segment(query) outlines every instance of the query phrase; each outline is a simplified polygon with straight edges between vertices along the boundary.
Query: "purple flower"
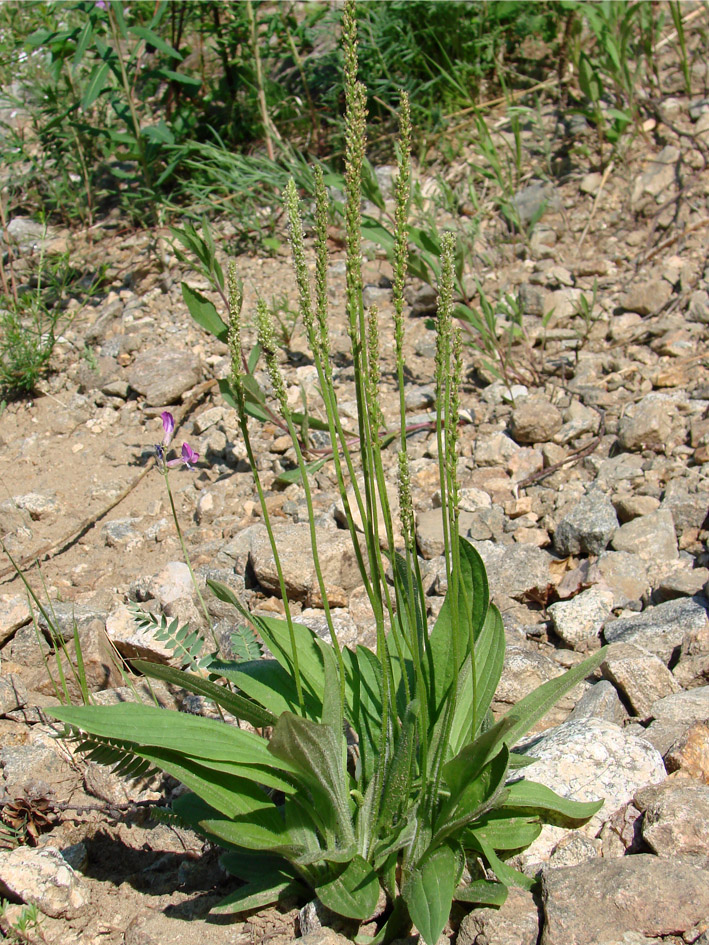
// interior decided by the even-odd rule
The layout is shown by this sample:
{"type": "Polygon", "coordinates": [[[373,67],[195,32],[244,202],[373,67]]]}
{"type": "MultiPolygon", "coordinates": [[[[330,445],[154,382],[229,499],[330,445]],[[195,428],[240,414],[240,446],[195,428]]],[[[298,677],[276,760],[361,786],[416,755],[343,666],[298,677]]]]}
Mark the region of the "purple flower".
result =
{"type": "Polygon", "coordinates": [[[167,467],[172,467],[181,463],[182,463],[189,468],[193,468],[199,458],[199,454],[192,449],[186,441],[182,446],[181,457],[173,459],[167,462],[167,467]]]}
{"type": "Polygon", "coordinates": [[[107,0],[95,0],[95,6],[103,10],[107,10],[108,9],[108,5],[107,0]]]}
{"type": "Polygon", "coordinates": [[[164,411],[161,416],[164,432],[163,446],[166,447],[168,446],[172,437],[175,427],[175,423],[173,415],[168,411],[164,411]]]}

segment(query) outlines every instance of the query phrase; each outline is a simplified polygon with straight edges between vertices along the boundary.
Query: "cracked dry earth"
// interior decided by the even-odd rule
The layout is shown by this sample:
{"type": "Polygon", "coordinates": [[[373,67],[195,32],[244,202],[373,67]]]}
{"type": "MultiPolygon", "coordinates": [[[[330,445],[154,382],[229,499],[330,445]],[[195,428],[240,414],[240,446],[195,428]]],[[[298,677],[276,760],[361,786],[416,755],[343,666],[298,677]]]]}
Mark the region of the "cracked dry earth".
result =
{"type": "MultiPolygon", "coordinates": [[[[707,519],[709,508],[709,169],[709,98],[686,99],[679,82],[651,121],[604,177],[573,156],[569,143],[594,143],[590,128],[566,125],[564,169],[552,185],[530,178],[517,195],[522,207],[547,207],[527,242],[510,235],[493,212],[481,227],[465,268],[469,285],[476,275],[489,298],[518,294],[529,344],[515,348],[513,397],[467,348],[460,464],[462,528],[486,560],[493,596],[504,616],[509,651],[494,708],[500,712],[604,642],[611,645],[602,667],[551,711],[527,744],[536,761],[528,775],[573,798],[605,798],[603,810],[576,832],[549,826],[515,865],[543,877],[539,894],[513,888],[503,909],[454,914],[443,939],[463,945],[709,943],[709,653],[707,519]],[[576,313],[580,295],[592,298],[594,281],[598,292],[590,327],[576,313]]],[[[280,611],[258,503],[234,416],[221,400],[215,381],[229,370],[226,349],[192,323],[181,296],[180,281],[209,290],[175,259],[163,233],[121,233],[107,223],[91,244],[80,234],[48,234],[59,246],[68,240],[87,271],[108,260],[108,294],[81,308],[59,342],[52,374],[32,402],[10,403],[0,418],[0,534],[39,592],[36,556],[71,659],[75,620],[95,700],[104,704],[128,697],[112,654],[168,660],[171,651],[135,628],[127,603],[198,625],[200,618],[152,452],[162,436],[160,412],[169,406],[178,421],[175,442],[186,440],[201,454],[197,470],[173,470],[171,481],[189,553],[200,580],[212,575],[229,584],[251,608],[280,611]]],[[[25,901],[38,904],[40,919],[28,939],[53,943],[284,945],[297,935],[312,945],[344,942],[315,909],[292,902],[230,921],[208,917],[209,908],[232,888],[213,851],[191,833],[151,819],[148,802],[164,803],[177,788],[168,778],[131,783],[71,753],[71,747],[54,739],[43,709],[57,703],[45,663],[52,640],[40,616],[38,640],[22,585],[3,559],[0,593],[0,789],[3,801],[48,799],[52,823],[35,844],[0,852],[0,887],[11,902],[2,920],[5,932],[25,901]]],[[[432,616],[446,593],[437,502],[435,438],[426,427],[433,406],[434,292],[413,281],[407,289],[407,420],[424,426],[410,436],[420,548],[432,616]]],[[[285,557],[286,579],[301,618],[316,629],[325,625],[310,571],[305,506],[299,485],[280,486],[275,478],[294,463],[291,448],[276,425],[251,423],[255,447],[285,557]]],[[[327,465],[314,476],[317,522],[331,603],[343,643],[371,642],[372,623],[346,551],[333,473],[327,465]]],[[[371,244],[364,264],[366,304],[377,303],[382,317],[382,394],[385,417],[396,425],[389,265],[371,244]]],[[[335,375],[342,416],[353,416],[352,369],[346,353],[343,252],[334,232],[330,267],[335,375]]],[[[295,294],[287,257],[238,259],[248,313],[259,295],[295,294]]],[[[313,371],[299,330],[281,358],[294,402],[304,393],[315,416],[319,409],[313,371]]],[[[18,264],[31,267],[39,236],[21,219],[14,226],[18,264]]],[[[163,705],[209,714],[211,706],[166,687],[158,692],[163,705]]],[[[216,631],[227,646],[234,617],[215,600],[209,603],[216,631]]],[[[470,173],[469,156],[440,170],[454,185],[470,173]]],[[[528,154],[541,151],[540,125],[524,131],[528,154]]],[[[551,107],[543,116],[550,136],[558,117],[551,107]]],[[[385,453],[392,486],[396,455],[385,453]]],[[[225,242],[231,234],[227,222],[216,228],[225,242]]]]}

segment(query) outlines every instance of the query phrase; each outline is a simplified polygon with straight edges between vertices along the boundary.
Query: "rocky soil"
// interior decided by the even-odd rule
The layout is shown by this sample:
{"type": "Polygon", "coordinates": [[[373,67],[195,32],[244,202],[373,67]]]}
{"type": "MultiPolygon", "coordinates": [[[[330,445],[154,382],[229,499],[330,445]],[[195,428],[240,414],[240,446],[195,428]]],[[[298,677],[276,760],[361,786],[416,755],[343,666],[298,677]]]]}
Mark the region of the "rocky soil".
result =
{"type": "MultiPolygon", "coordinates": [[[[445,938],[460,945],[709,943],[709,349],[709,98],[687,98],[668,72],[664,88],[675,88],[604,175],[588,166],[596,136],[582,121],[560,123],[552,107],[523,133],[529,155],[543,151],[545,134],[564,169],[552,184],[531,178],[515,197],[526,214],[543,202],[546,210],[527,240],[509,233],[496,213],[481,227],[465,269],[469,286],[477,276],[490,299],[511,292],[521,300],[528,343],[514,348],[512,390],[492,376],[473,347],[467,348],[460,465],[462,528],[486,561],[493,597],[503,612],[509,645],[495,708],[500,712],[604,643],[611,644],[600,670],[554,709],[526,745],[536,761],[528,775],[573,798],[605,800],[601,811],[580,831],[548,827],[516,864],[542,877],[540,896],[513,888],[503,909],[455,914],[445,938]],[[598,294],[589,324],[577,313],[580,296],[591,298],[598,294]]],[[[199,625],[201,619],[153,455],[162,434],[160,412],[169,406],[177,420],[176,443],[186,440],[201,454],[197,469],[170,473],[176,504],[194,570],[228,583],[253,608],[279,612],[264,526],[234,415],[221,399],[215,380],[228,372],[227,350],[190,321],[179,283],[209,291],[173,254],[165,233],[124,233],[109,223],[93,234],[42,233],[21,218],[13,222],[13,253],[30,270],[43,237],[58,249],[68,241],[87,272],[107,261],[110,292],[77,312],[58,345],[54,371],[35,400],[9,404],[0,417],[0,536],[44,601],[52,600],[55,626],[67,642],[64,654],[6,560],[0,561],[0,790],[3,802],[48,803],[49,827],[31,844],[0,852],[0,887],[11,902],[0,921],[5,931],[27,902],[38,905],[40,919],[26,935],[51,943],[283,945],[299,934],[303,945],[334,945],[345,940],[295,903],[228,922],[208,918],[208,909],[231,888],[214,852],[191,833],[151,820],[150,803],[167,801],[177,785],[167,779],[128,783],[56,740],[43,709],[55,705],[60,662],[73,698],[79,697],[70,669],[76,625],[96,702],[135,698],[118,670],[118,657],[172,658],[166,646],[135,627],[128,603],[199,625]],[[39,556],[45,589],[32,563],[39,556]]],[[[275,481],[293,462],[292,449],[276,425],[252,422],[252,431],[296,611],[315,629],[325,625],[309,562],[307,520],[301,488],[275,481]]],[[[327,465],[315,475],[315,499],[326,582],[343,644],[372,641],[372,623],[346,549],[333,473],[327,465]]],[[[434,435],[424,427],[410,436],[420,548],[432,616],[445,594],[434,435]]],[[[407,405],[412,426],[432,419],[435,292],[413,281],[408,290],[407,405]]],[[[364,267],[368,305],[376,301],[382,316],[382,395],[386,418],[396,424],[389,264],[371,244],[364,267]]],[[[343,318],[345,261],[334,231],[330,270],[336,381],[343,418],[353,417],[352,373],[343,318]]],[[[239,258],[249,313],[258,295],[295,294],[288,258],[239,258]]],[[[320,407],[302,333],[297,330],[282,359],[294,403],[305,393],[314,416],[320,407]]],[[[209,714],[210,706],[165,687],[157,695],[168,706],[209,714]]],[[[210,600],[214,629],[227,646],[235,617],[210,600]]],[[[471,151],[441,172],[453,184],[470,172],[471,151]]],[[[396,455],[386,452],[393,485],[396,455]]]]}

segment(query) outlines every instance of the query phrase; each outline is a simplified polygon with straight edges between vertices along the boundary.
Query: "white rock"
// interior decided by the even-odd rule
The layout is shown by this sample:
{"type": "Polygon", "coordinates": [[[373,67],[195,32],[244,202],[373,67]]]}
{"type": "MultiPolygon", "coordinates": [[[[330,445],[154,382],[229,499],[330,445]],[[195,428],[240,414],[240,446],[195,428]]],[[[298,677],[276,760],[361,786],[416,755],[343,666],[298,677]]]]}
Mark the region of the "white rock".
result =
{"type": "Polygon", "coordinates": [[[0,884],[10,893],[27,903],[36,905],[41,912],[54,918],[72,918],[82,914],[88,903],[88,895],[80,878],[64,859],[58,849],[46,846],[40,849],[21,846],[11,851],[0,853],[0,884]]]}
{"type": "MultiPolygon", "coordinates": [[[[604,799],[604,805],[580,830],[585,836],[594,837],[614,812],[632,799],[636,791],[647,785],[660,783],[667,777],[661,754],[646,740],[626,733],[617,725],[601,719],[591,718],[565,723],[528,742],[523,751],[537,760],[523,770],[526,780],[542,783],[562,796],[581,801],[604,799]]],[[[520,858],[525,872],[532,872],[547,860],[553,848],[565,833],[563,828],[545,825],[540,835],[520,858]]]]}

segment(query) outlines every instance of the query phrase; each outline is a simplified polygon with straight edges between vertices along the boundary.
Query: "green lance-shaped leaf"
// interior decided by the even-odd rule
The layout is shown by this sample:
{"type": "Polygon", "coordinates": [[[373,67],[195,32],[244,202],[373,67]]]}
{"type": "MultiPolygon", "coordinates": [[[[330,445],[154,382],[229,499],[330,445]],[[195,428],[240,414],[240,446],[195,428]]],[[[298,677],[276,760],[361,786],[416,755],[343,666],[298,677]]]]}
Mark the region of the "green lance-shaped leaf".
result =
{"type": "Polygon", "coordinates": [[[604,647],[561,675],[544,683],[517,703],[507,715],[515,717],[516,721],[505,737],[506,742],[511,748],[538,721],[543,718],[562,696],[589,675],[605,658],[607,648],[604,647]]]}
{"type": "Polygon", "coordinates": [[[473,639],[477,639],[485,620],[489,603],[489,590],[484,564],[479,554],[469,542],[460,538],[461,590],[459,597],[460,616],[458,622],[459,639],[455,648],[453,644],[454,623],[451,616],[450,587],[427,643],[428,672],[430,681],[430,717],[433,724],[437,720],[450,686],[468,655],[470,647],[470,630],[472,622],[473,639]],[[457,650],[461,662],[457,668],[453,664],[453,653],[457,650]],[[466,599],[471,612],[465,612],[466,599]]]}
{"type": "MultiPolygon", "coordinates": [[[[215,811],[227,817],[233,817],[273,805],[259,785],[251,782],[255,776],[261,784],[272,780],[271,787],[279,787],[268,775],[268,769],[262,768],[231,766],[223,762],[217,766],[198,762],[191,758],[156,748],[142,748],[140,755],[162,770],[180,781],[215,811]],[[241,777],[245,770],[247,777],[241,777]]],[[[285,790],[294,791],[293,786],[286,783],[285,790]]]]}
{"type": "Polygon", "coordinates": [[[366,647],[359,645],[354,653],[348,649],[343,649],[343,660],[345,665],[346,687],[346,697],[348,717],[359,736],[360,770],[358,780],[367,785],[371,782],[376,765],[381,727],[382,707],[383,670],[378,657],[366,647]]]}
{"type": "Polygon", "coordinates": [[[505,745],[497,756],[473,775],[472,770],[470,782],[458,786],[449,799],[443,806],[436,821],[434,839],[438,841],[444,838],[457,835],[463,827],[472,822],[479,816],[498,803],[504,787],[509,764],[509,751],[505,745]]]}
{"type": "Polygon", "coordinates": [[[294,842],[287,829],[280,813],[274,806],[272,810],[257,811],[227,819],[219,818],[208,818],[200,821],[199,827],[218,838],[220,842],[238,847],[256,851],[267,851],[293,859],[302,853],[302,848],[294,842]]]}
{"type": "Polygon", "coordinates": [[[205,297],[198,291],[185,283],[181,284],[183,298],[193,319],[203,328],[212,334],[220,341],[226,344],[228,340],[228,328],[219,315],[214,304],[205,297]]]}
{"type": "MultiPolygon", "coordinates": [[[[260,659],[245,661],[224,661],[214,660],[210,665],[210,671],[220,675],[231,682],[242,692],[265,708],[273,716],[278,717],[285,711],[298,711],[299,700],[294,679],[275,659],[260,659]]],[[[321,717],[322,704],[305,693],[305,709],[308,716],[315,720],[321,717]]]]}
{"type": "Polygon", "coordinates": [[[110,71],[110,64],[103,62],[95,65],[92,71],[81,101],[81,109],[88,109],[96,100],[109,86],[107,82],[108,75],[110,71]]]}
{"type": "MultiPolygon", "coordinates": [[[[243,606],[234,593],[225,585],[213,580],[207,580],[208,585],[219,599],[234,606],[244,618],[254,625],[276,659],[289,673],[293,670],[293,652],[289,626],[286,620],[250,614],[243,606]]],[[[321,702],[324,683],[324,675],[322,657],[317,642],[317,635],[303,624],[293,623],[293,629],[300,673],[306,686],[314,698],[321,702]]]]}
{"type": "Polygon", "coordinates": [[[492,907],[501,907],[505,903],[508,893],[507,887],[501,883],[487,880],[475,880],[469,884],[460,886],[455,890],[454,899],[457,901],[492,907]]]}
{"type": "Polygon", "coordinates": [[[222,686],[208,680],[194,673],[189,673],[177,668],[142,660],[134,660],[131,665],[138,671],[151,678],[160,679],[211,699],[228,712],[256,727],[270,726],[275,724],[277,716],[262,707],[222,686]]]}
{"type": "Polygon", "coordinates": [[[459,675],[456,707],[450,734],[450,749],[452,754],[456,754],[468,740],[475,737],[478,733],[472,732],[473,716],[473,692],[475,693],[475,715],[479,732],[489,710],[503,670],[505,650],[505,635],[501,615],[494,605],[490,604],[481,633],[476,642],[476,685],[473,691],[471,661],[468,657],[459,675]]]}
{"type": "Polygon", "coordinates": [[[128,27],[128,32],[140,38],[147,44],[151,45],[165,54],[178,60],[182,60],[183,56],[158,34],[145,26],[135,25],[128,27]]]}
{"type": "Polygon", "coordinates": [[[327,823],[335,838],[345,845],[354,840],[343,748],[344,736],[328,725],[318,724],[285,711],[274,728],[267,750],[276,758],[298,772],[299,778],[306,783],[313,795],[316,804],[324,805],[319,813],[323,819],[327,816],[327,823]]]}
{"type": "Polygon", "coordinates": [[[288,898],[298,897],[303,898],[308,894],[307,887],[295,879],[280,871],[274,871],[271,875],[245,884],[221,900],[217,905],[212,907],[211,911],[216,914],[235,914],[259,908],[260,909],[288,898]]]}
{"type": "Polygon", "coordinates": [[[491,847],[495,850],[511,851],[524,849],[537,839],[541,831],[542,827],[538,817],[515,817],[511,811],[502,808],[491,811],[477,819],[473,828],[476,836],[480,837],[491,847]]]}
{"type": "Polygon", "coordinates": [[[465,840],[470,841],[469,848],[481,853],[487,861],[489,866],[494,872],[500,882],[508,886],[522,887],[531,891],[537,884],[537,880],[522,873],[509,866],[501,860],[482,834],[478,834],[473,828],[465,833],[465,840]]]}
{"type": "Polygon", "coordinates": [[[360,920],[368,919],[373,913],[377,903],[380,887],[377,875],[372,868],[360,855],[356,854],[341,872],[327,882],[316,887],[317,896],[326,907],[339,915],[360,920]]]}
{"type": "Polygon", "coordinates": [[[148,756],[144,749],[155,748],[166,750],[204,763],[221,763],[242,766],[247,772],[250,766],[294,773],[298,770],[283,759],[276,761],[265,739],[255,734],[218,721],[139,704],[125,703],[111,706],[59,707],[51,710],[53,716],[83,731],[106,738],[129,743],[137,753],[148,756]]]}
{"type": "Polygon", "coordinates": [[[416,727],[419,711],[419,700],[413,700],[406,710],[399,740],[390,763],[386,770],[378,825],[389,827],[395,819],[409,799],[410,785],[410,774],[416,738],[416,727]]]}
{"type": "Polygon", "coordinates": [[[419,931],[426,945],[435,945],[448,919],[455,890],[461,876],[463,857],[462,850],[456,845],[446,844],[436,848],[425,856],[405,882],[401,893],[412,920],[419,931]]]}
{"type": "Polygon", "coordinates": [[[593,816],[603,805],[603,801],[579,801],[563,797],[544,785],[532,781],[520,780],[507,785],[508,793],[502,806],[504,810],[520,814],[538,815],[548,822],[561,826],[575,826],[593,816]]]}

